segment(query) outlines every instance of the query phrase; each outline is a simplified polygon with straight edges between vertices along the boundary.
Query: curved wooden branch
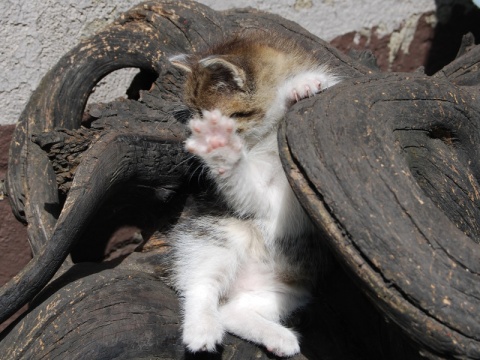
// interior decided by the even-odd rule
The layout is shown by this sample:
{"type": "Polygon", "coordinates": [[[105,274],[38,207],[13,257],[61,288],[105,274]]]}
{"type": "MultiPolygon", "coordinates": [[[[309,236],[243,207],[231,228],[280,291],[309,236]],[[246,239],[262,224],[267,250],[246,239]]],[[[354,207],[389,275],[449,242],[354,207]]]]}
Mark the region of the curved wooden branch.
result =
{"type": "Polygon", "coordinates": [[[56,66],[49,71],[33,94],[19,120],[13,138],[10,154],[7,192],[11,194],[12,206],[17,217],[29,224],[29,240],[34,254],[37,254],[50,237],[61,208],[56,192],[55,179],[52,169],[44,152],[30,142],[30,136],[59,127],[71,129],[80,127],[84,107],[93,88],[101,79],[113,71],[124,67],[136,67],[155,72],[159,71],[160,60],[166,47],[162,43],[170,38],[169,33],[178,31],[177,27],[164,20],[165,29],[163,38],[156,38],[152,33],[152,25],[146,17],[138,16],[143,21],[132,21],[114,25],[107,30],[83,41],[62,58],[56,66]],[[42,204],[50,204],[49,211],[37,207],[42,204]]]}
{"type": "Polygon", "coordinates": [[[186,155],[183,151],[184,128],[172,125],[167,128],[155,127],[156,135],[150,135],[151,131],[143,133],[111,133],[98,140],[84,156],[78,169],[67,199],[53,232],[52,238],[43,246],[41,252],[16,276],[0,289],[0,322],[7,318],[36,295],[50,280],[64,261],[106,199],[117,191],[121,187],[127,187],[133,183],[137,186],[149,186],[161,189],[165,192],[174,193],[182,183],[187,168],[186,155]]]}

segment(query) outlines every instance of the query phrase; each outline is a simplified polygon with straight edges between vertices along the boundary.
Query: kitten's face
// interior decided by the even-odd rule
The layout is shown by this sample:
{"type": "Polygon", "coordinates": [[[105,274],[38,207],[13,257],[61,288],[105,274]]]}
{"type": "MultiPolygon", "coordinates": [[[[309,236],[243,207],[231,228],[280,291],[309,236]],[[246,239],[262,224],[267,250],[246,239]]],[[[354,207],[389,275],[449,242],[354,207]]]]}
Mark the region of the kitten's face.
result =
{"type": "Polygon", "coordinates": [[[255,143],[276,128],[284,110],[279,107],[290,104],[276,104],[275,100],[279,96],[279,88],[289,77],[317,66],[317,60],[307,51],[288,39],[261,31],[248,31],[209,49],[205,53],[191,56],[181,55],[170,58],[171,63],[187,73],[185,88],[184,99],[194,112],[201,116],[202,110],[220,110],[223,115],[236,119],[238,133],[250,144],[255,143]]]}
{"type": "Polygon", "coordinates": [[[250,130],[260,124],[265,114],[264,99],[257,97],[257,89],[252,72],[247,63],[241,64],[241,58],[237,57],[212,55],[201,59],[188,59],[188,63],[184,61],[179,65],[176,58],[172,58],[173,64],[187,71],[187,77],[185,85],[184,100],[189,107],[200,117],[203,110],[212,110],[217,109],[221,111],[223,115],[233,118],[237,121],[237,132],[247,137],[250,130]]]}

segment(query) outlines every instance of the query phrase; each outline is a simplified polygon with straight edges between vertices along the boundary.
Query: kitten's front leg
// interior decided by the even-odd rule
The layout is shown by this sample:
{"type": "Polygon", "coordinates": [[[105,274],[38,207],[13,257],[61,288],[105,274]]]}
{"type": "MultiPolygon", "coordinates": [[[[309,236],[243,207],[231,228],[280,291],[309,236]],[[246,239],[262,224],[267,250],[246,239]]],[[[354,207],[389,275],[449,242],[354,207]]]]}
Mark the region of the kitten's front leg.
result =
{"type": "Polygon", "coordinates": [[[265,176],[268,182],[268,169],[273,164],[258,162],[247,148],[243,140],[236,131],[236,123],[234,119],[222,115],[219,110],[203,111],[203,119],[192,119],[189,124],[193,134],[186,142],[186,149],[192,153],[200,157],[209,169],[210,174],[227,201],[238,214],[263,214],[269,209],[269,202],[264,200],[266,191],[261,184],[265,183],[265,176]],[[260,166],[264,167],[259,171],[260,166]]]}
{"type": "Polygon", "coordinates": [[[221,175],[232,169],[241,158],[244,145],[242,139],[235,133],[236,127],[235,120],[222,115],[219,110],[203,111],[203,119],[192,119],[189,124],[192,134],[186,141],[186,149],[190,152],[198,156],[203,159],[213,173],[221,175]]]}
{"type": "Polygon", "coordinates": [[[267,112],[265,118],[271,122],[276,123],[282,118],[289,107],[302,99],[310,97],[329,87],[334,85],[341,81],[341,78],[321,68],[308,71],[305,71],[288,78],[284,83],[279,86],[274,102],[267,112]]]}
{"type": "Polygon", "coordinates": [[[279,90],[280,96],[287,100],[287,104],[291,104],[305,98],[310,97],[323,90],[339,82],[339,78],[320,69],[319,70],[315,70],[303,72],[287,80],[279,90]]]}

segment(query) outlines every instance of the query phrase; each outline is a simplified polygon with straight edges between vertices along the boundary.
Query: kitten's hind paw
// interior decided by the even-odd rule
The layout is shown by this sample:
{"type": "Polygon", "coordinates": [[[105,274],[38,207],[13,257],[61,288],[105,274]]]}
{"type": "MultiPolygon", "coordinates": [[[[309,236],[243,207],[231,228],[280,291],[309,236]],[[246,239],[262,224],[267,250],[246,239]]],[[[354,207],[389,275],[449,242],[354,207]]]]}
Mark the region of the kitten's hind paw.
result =
{"type": "Polygon", "coordinates": [[[218,322],[206,319],[203,321],[198,318],[196,323],[185,324],[183,331],[183,342],[186,346],[188,350],[194,353],[204,351],[215,352],[217,344],[220,344],[224,335],[224,327],[218,322]]]}
{"type": "Polygon", "coordinates": [[[280,357],[290,357],[299,353],[300,351],[300,347],[297,336],[292,330],[283,327],[283,331],[273,334],[266,339],[264,339],[264,345],[268,351],[280,357]]]}

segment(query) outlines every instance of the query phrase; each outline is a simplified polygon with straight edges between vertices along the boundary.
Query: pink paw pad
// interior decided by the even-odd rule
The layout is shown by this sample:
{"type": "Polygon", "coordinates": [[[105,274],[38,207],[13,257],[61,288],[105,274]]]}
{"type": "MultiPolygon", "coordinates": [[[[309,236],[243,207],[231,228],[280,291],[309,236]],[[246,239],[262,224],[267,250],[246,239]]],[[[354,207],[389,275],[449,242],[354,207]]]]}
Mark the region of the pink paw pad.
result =
{"type": "Polygon", "coordinates": [[[191,120],[189,124],[192,133],[185,143],[186,150],[204,159],[211,168],[217,171],[221,175],[234,163],[238,160],[244,143],[236,133],[236,124],[234,119],[222,115],[219,110],[203,111],[203,118],[196,118],[191,120]]]}
{"type": "Polygon", "coordinates": [[[203,111],[203,119],[192,119],[189,125],[193,135],[186,141],[186,149],[195,154],[208,153],[219,148],[229,146],[238,146],[238,144],[232,140],[234,134],[235,126],[235,122],[233,119],[223,116],[219,110],[210,111],[203,111]]]}

